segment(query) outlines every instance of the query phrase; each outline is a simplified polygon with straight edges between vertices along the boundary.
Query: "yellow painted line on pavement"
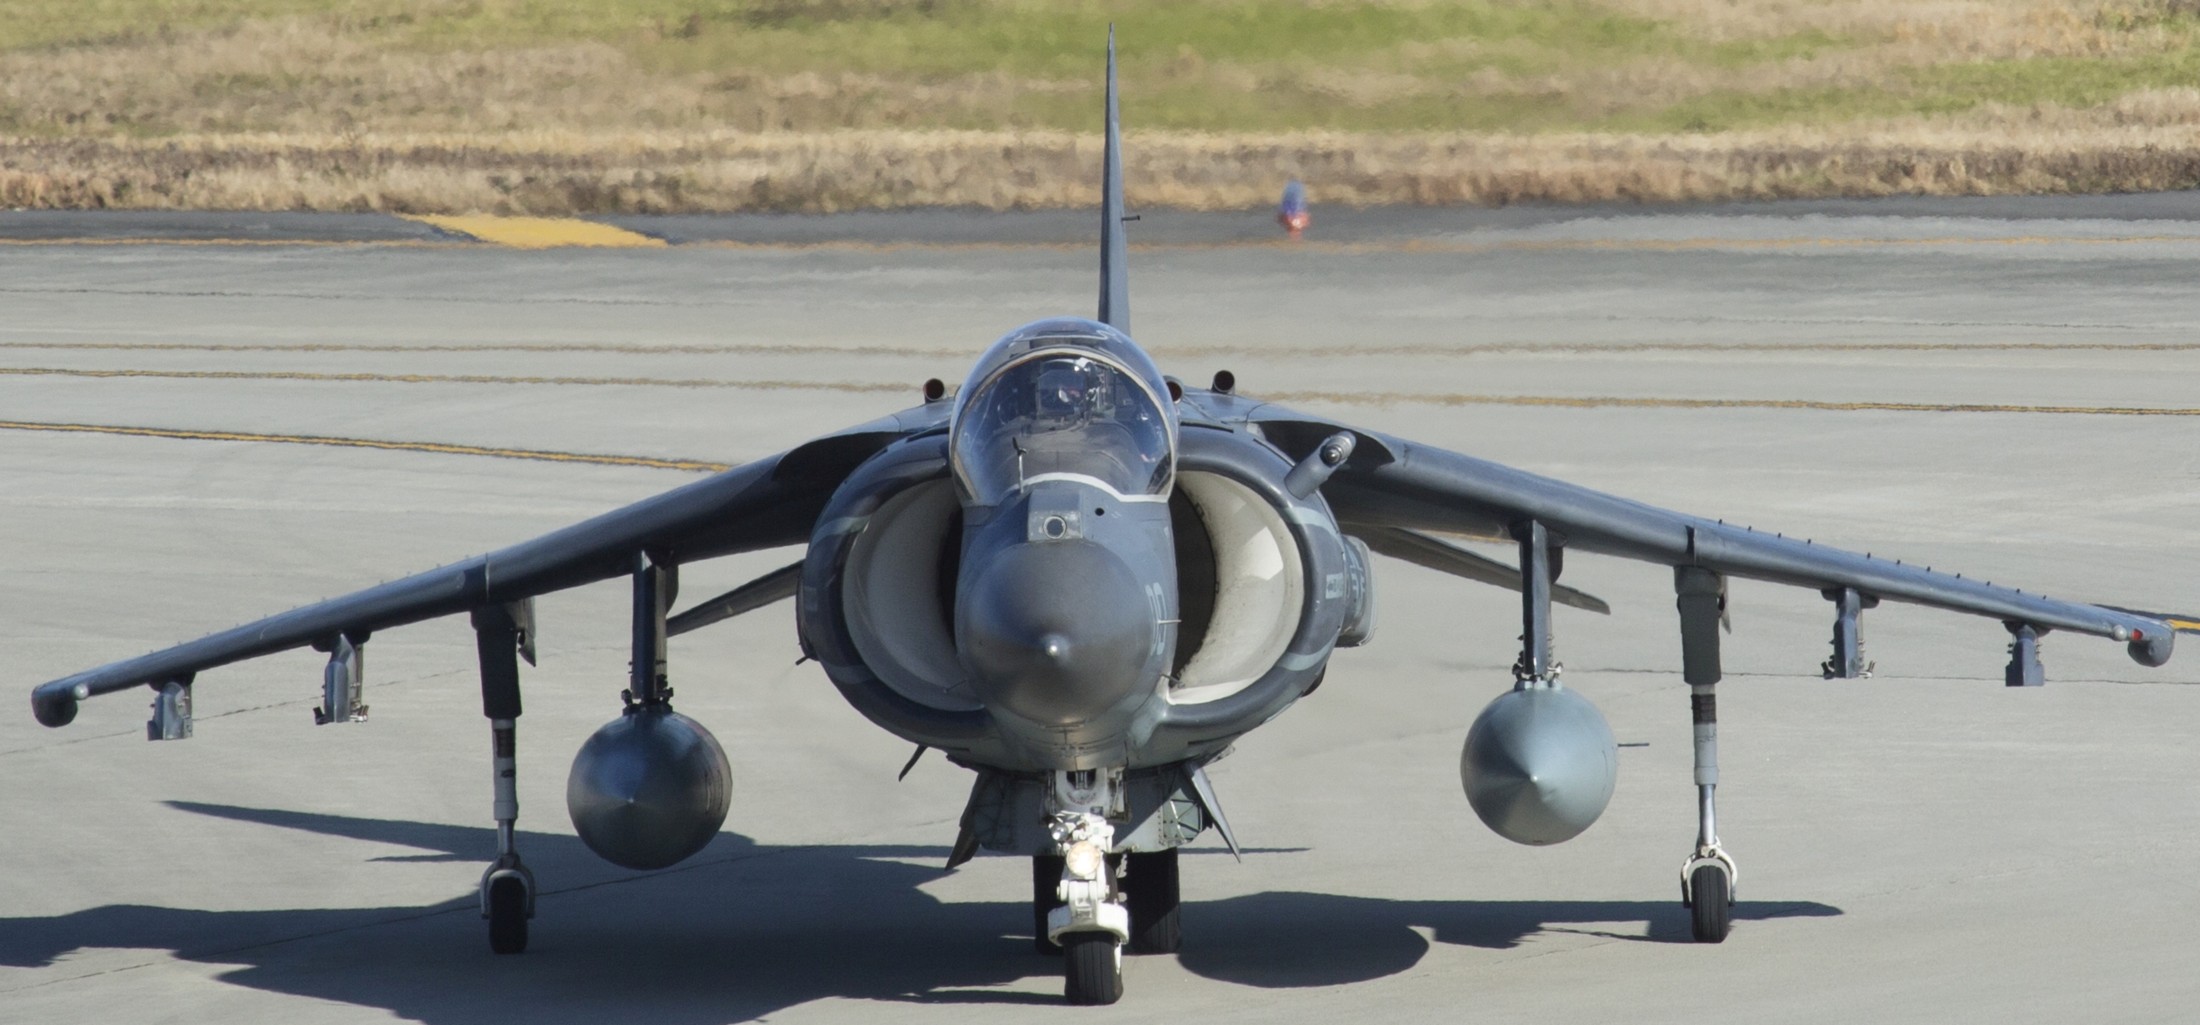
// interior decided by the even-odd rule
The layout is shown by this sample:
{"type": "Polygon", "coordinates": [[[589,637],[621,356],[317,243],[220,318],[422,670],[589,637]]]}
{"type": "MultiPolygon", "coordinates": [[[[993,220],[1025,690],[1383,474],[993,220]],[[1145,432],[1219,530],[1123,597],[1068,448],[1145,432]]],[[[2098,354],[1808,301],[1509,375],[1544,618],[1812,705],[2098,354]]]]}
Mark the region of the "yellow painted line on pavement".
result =
{"type": "Polygon", "coordinates": [[[180,429],[91,424],[20,421],[0,421],[0,430],[94,434],[168,439],[313,445],[541,461],[679,470],[688,472],[713,473],[730,469],[730,464],[696,460],[594,454],[479,446],[432,442],[411,442],[346,437],[180,429]]]}
{"type": "Polygon", "coordinates": [[[1478,405],[1569,408],[1736,409],[1835,411],[1866,411],[2200,417],[2200,407],[2072,406],[1974,403],[1850,402],[1766,399],[1705,399],[1599,396],[1520,396],[1444,393],[1287,391],[1264,393],[1261,397],[1276,401],[1325,401],[1345,403],[1412,404],[1461,406],[1478,405]]]}
{"type": "Polygon", "coordinates": [[[2176,630],[2184,632],[2200,632],[2200,622],[2177,618],[2169,618],[2164,621],[2176,630]]]}
{"type": "Polygon", "coordinates": [[[527,249],[578,247],[662,248],[668,244],[664,240],[607,224],[573,218],[530,217],[482,215],[407,215],[408,219],[505,247],[527,249]]]}
{"type": "Polygon", "coordinates": [[[405,374],[391,373],[279,371],[199,371],[131,369],[90,369],[43,367],[0,367],[0,376],[217,380],[292,381],[343,383],[464,384],[579,386],[626,386],[672,388],[818,391],[849,393],[921,392],[916,385],[877,383],[686,378],[405,374]]]}

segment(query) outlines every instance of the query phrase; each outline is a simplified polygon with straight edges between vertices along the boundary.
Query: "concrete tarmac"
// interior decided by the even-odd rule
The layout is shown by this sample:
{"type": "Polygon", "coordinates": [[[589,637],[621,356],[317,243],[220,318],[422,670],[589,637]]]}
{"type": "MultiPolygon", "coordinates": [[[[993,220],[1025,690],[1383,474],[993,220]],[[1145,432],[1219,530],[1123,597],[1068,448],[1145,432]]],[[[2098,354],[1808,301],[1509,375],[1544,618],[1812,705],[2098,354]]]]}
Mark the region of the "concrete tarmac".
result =
{"type": "MultiPolygon", "coordinates": [[[[1601,705],[1622,745],[1619,791],[1602,822],[1568,845],[1529,850],[1484,831],[1458,790],[1457,752],[1472,715],[1508,685],[1519,615],[1510,594],[1384,561],[1375,642],[1337,655],[1324,688],[1242,742],[1212,776],[1248,855],[1240,865],[1208,837],[1185,858],[1185,952],[1128,960],[1125,1001],[1095,1013],[1059,1007],[1059,963],[1030,952],[1026,864],[994,856],[942,873],[970,775],[932,756],[896,784],[908,748],[860,718],[798,654],[786,604],[675,641],[676,705],[717,732],[736,768],[726,832],[676,870],[632,874],[581,849],[561,805],[571,753],[619,708],[628,595],[614,582],[547,598],[519,736],[522,850],[544,888],[528,954],[491,956],[473,892],[491,850],[488,748],[463,621],[391,630],[368,647],[369,724],[314,728],[321,656],[300,651],[202,674],[194,740],[148,745],[141,696],[94,699],[69,728],[39,728],[21,700],[35,683],[537,534],[696,478],[640,460],[736,463],[914,402],[926,377],[957,381],[982,346],[1025,319],[1092,309],[1095,259],[1081,247],[815,223],[803,230],[834,244],[517,252],[477,246],[12,244],[0,258],[0,680],[21,702],[0,720],[0,1021],[516,1022],[1030,1021],[1049,1014],[1127,1021],[2184,1021],[2199,1000],[2200,647],[2148,671],[2106,640],[2050,636],[2045,689],[2006,690],[2000,623],[1888,604],[1865,615],[1872,680],[1821,681],[1832,608],[1815,593],[1737,581],[1722,698],[1721,832],[1742,867],[1734,933],[1720,946],[1691,944],[1676,873],[1694,838],[1688,708],[1667,569],[1588,556],[1567,561],[1566,582],[1609,600],[1614,614],[1556,613],[1565,680],[1601,705]]],[[[1972,211],[1857,204],[1392,228],[1300,246],[1212,239],[1133,252],[1134,333],[1187,382],[1230,368],[1246,392],[1648,501],[2073,598],[2199,612],[2200,226],[2155,207],[1997,203],[1972,211]]],[[[794,559],[781,550],[688,568],[690,602],[794,559]]]]}

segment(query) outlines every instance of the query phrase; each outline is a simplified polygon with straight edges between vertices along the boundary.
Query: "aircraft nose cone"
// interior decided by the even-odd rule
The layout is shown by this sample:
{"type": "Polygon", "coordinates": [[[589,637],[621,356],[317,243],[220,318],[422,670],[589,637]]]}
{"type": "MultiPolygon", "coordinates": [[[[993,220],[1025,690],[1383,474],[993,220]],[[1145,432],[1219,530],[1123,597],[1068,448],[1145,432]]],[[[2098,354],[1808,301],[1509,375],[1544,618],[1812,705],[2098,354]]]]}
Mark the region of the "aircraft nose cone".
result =
{"type": "Polygon", "coordinates": [[[1153,684],[1145,675],[1158,629],[1146,593],[1123,560],[1102,546],[1085,540],[1015,544],[997,553],[964,586],[958,600],[958,641],[976,688],[989,705],[1045,726],[1075,726],[1111,709],[1134,691],[1153,684]]]}
{"type": "Polygon", "coordinates": [[[1585,697],[1562,687],[1510,691],[1489,704],[1470,728],[1461,759],[1462,782],[1473,809],[1493,831],[1520,844],[1547,845],[1570,839],[1594,823],[1608,803],[1616,782],[1616,745],[1605,719],[1585,697]]]}

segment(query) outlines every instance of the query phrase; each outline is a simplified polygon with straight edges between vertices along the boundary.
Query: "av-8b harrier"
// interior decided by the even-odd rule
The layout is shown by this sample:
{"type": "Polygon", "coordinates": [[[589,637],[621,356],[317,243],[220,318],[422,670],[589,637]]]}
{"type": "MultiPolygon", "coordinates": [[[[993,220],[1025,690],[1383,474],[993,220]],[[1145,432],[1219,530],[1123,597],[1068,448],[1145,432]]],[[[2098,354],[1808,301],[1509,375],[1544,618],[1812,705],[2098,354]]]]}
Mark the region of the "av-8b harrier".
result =
{"type": "Polygon", "coordinates": [[[1697,940],[1727,936],[1737,869],[1715,830],[1716,688],[1728,576],[1815,588],[1836,608],[1829,676],[1860,676],[1859,615],[1884,600],[1992,617],[2009,631],[2009,684],[2041,683],[2038,638],[2052,629],[2114,639],[2148,667],[2165,663],[2182,620],[2060,600],[1672,512],[1238,395],[1226,373],[1201,390],[1168,379],[1131,339],[1113,41],[1110,34],[1098,317],[1043,320],[1015,329],[984,352],[952,399],[933,381],[923,403],[522,544],[36,687],[32,704],[42,724],[64,726],[88,696],[150,687],[153,739],[189,737],[194,678],[227,663],[307,646],[328,652],[321,722],[364,718],[361,651],[371,635],[436,616],[469,614],[476,632],[482,701],[493,732],[498,856],[481,880],[481,906],[496,953],[524,950],[536,886],[515,845],[515,725],[521,713],[519,659],[533,660],[533,597],[618,576],[632,579],[634,656],[622,714],[583,745],[569,774],[568,807],[579,837],[608,861],[638,869],[665,868],[700,850],[720,828],[730,803],[727,757],[703,726],[672,711],[666,638],[794,596],[800,646],[856,709],[881,727],[976,774],[949,865],[987,849],[1032,858],[1035,943],[1062,955],[1069,1002],[1110,1003],[1120,998],[1122,952],[1174,952],[1180,944],[1178,849],[1211,827],[1237,849],[1203,766],[1320,685],[1336,649],[1367,642],[1374,626],[1372,552],[1520,591],[1524,634],[1513,683],[1470,726],[1459,768],[1470,805],[1495,832],[1522,844],[1557,844],[1589,827],[1613,794],[1616,743],[1600,712],[1561,681],[1550,651],[1553,602],[1603,610],[1602,602],[1557,583],[1568,553],[1613,555],[1673,566],[1685,681],[1690,685],[1700,823],[1680,881],[1697,940]],[[672,616],[679,566],[702,559],[800,545],[801,561],[672,616]],[[1456,537],[1517,545],[1517,567],[1467,551],[1456,537]]]}

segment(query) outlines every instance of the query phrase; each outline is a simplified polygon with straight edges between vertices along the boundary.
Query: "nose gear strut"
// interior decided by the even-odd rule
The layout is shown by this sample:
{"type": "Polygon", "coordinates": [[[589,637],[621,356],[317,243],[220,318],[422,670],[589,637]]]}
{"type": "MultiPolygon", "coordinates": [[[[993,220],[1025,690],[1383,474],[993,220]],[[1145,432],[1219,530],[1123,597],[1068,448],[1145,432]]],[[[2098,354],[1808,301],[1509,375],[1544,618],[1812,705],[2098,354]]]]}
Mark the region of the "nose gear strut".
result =
{"type": "Polygon", "coordinates": [[[1123,947],[1130,937],[1131,918],[1117,880],[1118,859],[1111,857],[1115,831],[1111,819],[1124,816],[1121,769],[1063,771],[1054,773],[1048,799],[1050,835],[1063,866],[1055,894],[1062,903],[1048,912],[1045,936],[1063,949],[1066,999],[1073,1005],[1114,1004],[1122,995],[1121,959],[1123,947]]]}

